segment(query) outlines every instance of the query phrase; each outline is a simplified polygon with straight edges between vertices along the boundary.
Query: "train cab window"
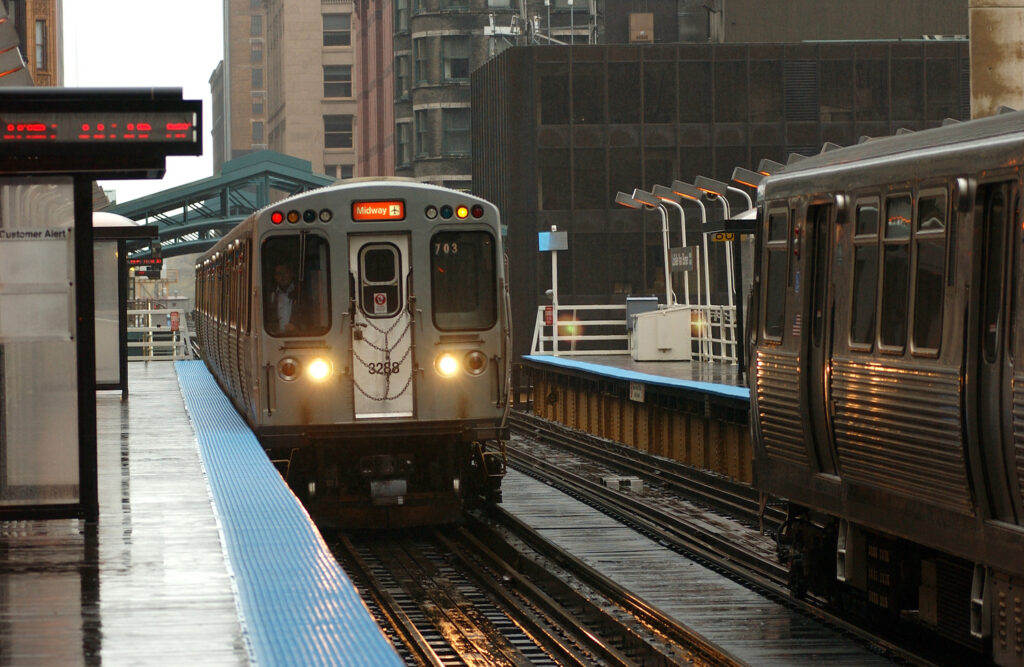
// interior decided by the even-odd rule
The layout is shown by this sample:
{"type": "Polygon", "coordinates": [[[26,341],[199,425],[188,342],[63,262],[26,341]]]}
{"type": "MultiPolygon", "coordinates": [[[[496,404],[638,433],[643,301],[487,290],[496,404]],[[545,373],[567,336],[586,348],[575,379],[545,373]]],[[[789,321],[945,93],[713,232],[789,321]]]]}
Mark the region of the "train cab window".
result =
{"type": "Polygon", "coordinates": [[[317,336],[325,334],[329,330],[330,316],[329,286],[330,280],[328,243],[324,238],[308,232],[292,235],[271,237],[263,243],[261,254],[263,293],[263,316],[265,331],[272,336],[317,336]]]}
{"type": "Polygon", "coordinates": [[[482,330],[492,328],[497,320],[495,242],[490,233],[481,231],[443,231],[434,235],[430,242],[432,308],[434,324],[439,330],[447,331],[460,330],[482,330]]]}
{"type": "Polygon", "coordinates": [[[870,350],[874,341],[876,309],[876,297],[878,277],[878,227],[879,209],[876,199],[857,202],[855,218],[854,241],[854,259],[852,289],[850,327],[851,347],[870,350]]]}
{"type": "Polygon", "coordinates": [[[916,268],[914,282],[914,308],[913,331],[914,349],[937,352],[941,341],[945,277],[945,252],[947,217],[947,199],[944,193],[919,196],[914,237],[916,268]]]}
{"type": "Polygon", "coordinates": [[[883,242],[880,324],[880,342],[885,347],[902,350],[906,345],[909,290],[910,248],[909,239],[911,234],[912,202],[910,195],[898,195],[888,199],[886,203],[886,214],[883,235],[883,242]]]}
{"type": "Polygon", "coordinates": [[[359,255],[360,306],[365,316],[373,318],[383,318],[394,317],[400,310],[402,305],[401,284],[401,258],[398,248],[390,243],[368,243],[361,248],[359,255]]]}
{"type": "Polygon", "coordinates": [[[767,222],[766,265],[766,273],[764,302],[765,306],[764,335],[766,339],[782,340],[784,325],[786,287],[788,271],[788,258],[789,221],[786,210],[769,213],[767,222]]]}

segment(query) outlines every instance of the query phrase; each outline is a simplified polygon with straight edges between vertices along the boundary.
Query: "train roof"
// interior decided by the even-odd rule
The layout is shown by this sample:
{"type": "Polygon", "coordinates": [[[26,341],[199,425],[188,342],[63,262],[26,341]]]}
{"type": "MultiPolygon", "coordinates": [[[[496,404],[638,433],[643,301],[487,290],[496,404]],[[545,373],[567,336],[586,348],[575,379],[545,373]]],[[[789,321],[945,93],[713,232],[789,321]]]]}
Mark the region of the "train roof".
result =
{"type": "Polygon", "coordinates": [[[873,182],[900,182],[916,176],[922,178],[940,175],[955,175],[971,169],[964,161],[985,160],[988,167],[995,166],[991,160],[1003,166],[1024,161],[1024,111],[1013,111],[980,119],[944,125],[940,127],[881,138],[872,138],[855,145],[830,150],[790,163],[781,171],[766,178],[763,183],[766,196],[782,196],[805,192],[845,189],[873,182]],[[906,172],[907,162],[915,162],[915,170],[906,172]],[[1002,158],[1013,161],[1007,164],[1002,158]]]}

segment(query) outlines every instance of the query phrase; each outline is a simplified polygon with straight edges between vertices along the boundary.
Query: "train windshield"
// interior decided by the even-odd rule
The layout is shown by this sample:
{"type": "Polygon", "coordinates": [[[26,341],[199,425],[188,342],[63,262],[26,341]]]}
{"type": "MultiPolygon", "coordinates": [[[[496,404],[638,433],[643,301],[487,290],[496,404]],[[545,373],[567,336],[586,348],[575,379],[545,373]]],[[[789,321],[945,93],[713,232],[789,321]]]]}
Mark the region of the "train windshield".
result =
{"type": "Polygon", "coordinates": [[[430,245],[432,278],[431,283],[433,317],[435,326],[441,330],[489,329],[495,324],[497,316],[496,301],[495,243],[490,233],[481,231],[445,231],[434,234],[430,245]]]}
{"type": "Polygon", "coordinates": [[[293,235],[271,237],[264,242],[262,250],[262,268],[264,315],[264,326],[270,336],[319,336],[328,332],[330,320],[330,305],[328,288],[330,284],[328,243],[325,239],[309,232],[303,232],[293,235]]]}

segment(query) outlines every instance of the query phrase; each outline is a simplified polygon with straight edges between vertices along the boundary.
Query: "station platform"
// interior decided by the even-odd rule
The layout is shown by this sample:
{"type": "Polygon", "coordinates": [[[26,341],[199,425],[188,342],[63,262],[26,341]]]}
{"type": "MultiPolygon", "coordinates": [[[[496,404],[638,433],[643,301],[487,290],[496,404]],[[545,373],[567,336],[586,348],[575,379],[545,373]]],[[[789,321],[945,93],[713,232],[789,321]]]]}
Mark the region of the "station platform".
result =
{"type": "Polygon", "coordinates": [[[563,356],[528,355],[522,357],[522,366],[533,388],[530,408],[536,416],[603,438],[748,483],[753,479],[753,453],[749,430],[750,394],[738,365],[713,362],[636,362],[628,355],[563,356]]]}
{"type": "Polygon", "coordinates": [[[100,517],[97,523],[74,520],[0,521],[0,660],[5,664],[203,664],[402,665],[402,661],[381,632],[309,518],[201,362],[156,362],[129,364],[129,399],[122,401],[119,392],[98,392],[97,403],[100,517]]]}

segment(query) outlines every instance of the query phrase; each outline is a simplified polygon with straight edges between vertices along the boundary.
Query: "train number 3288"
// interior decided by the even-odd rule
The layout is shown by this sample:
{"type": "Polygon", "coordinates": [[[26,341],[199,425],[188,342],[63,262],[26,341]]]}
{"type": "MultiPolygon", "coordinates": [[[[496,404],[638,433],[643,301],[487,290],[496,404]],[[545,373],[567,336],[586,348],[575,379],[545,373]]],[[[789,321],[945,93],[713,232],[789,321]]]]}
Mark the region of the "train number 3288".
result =
{"type": "Polygon", "coordinates": [[[400,371],[400,364],[397,362],[387,363],[389,362],[373,362],[368,364],[369,375],[389,375],[398,374],[400,371]]]}

